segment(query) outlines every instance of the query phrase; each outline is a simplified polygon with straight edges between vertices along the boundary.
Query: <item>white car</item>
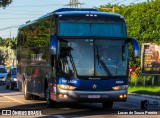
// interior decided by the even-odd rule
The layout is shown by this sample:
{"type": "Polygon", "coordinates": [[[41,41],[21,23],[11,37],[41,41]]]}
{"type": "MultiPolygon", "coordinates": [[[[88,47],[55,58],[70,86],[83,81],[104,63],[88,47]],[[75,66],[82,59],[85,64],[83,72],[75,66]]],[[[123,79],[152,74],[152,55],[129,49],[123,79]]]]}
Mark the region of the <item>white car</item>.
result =
{"type": "Polygon", "coordinates": [[[7,73],[7,72],[6,68],[2,65],[0,65],[0,82],[1,84],[5,84],[7,73]]]}

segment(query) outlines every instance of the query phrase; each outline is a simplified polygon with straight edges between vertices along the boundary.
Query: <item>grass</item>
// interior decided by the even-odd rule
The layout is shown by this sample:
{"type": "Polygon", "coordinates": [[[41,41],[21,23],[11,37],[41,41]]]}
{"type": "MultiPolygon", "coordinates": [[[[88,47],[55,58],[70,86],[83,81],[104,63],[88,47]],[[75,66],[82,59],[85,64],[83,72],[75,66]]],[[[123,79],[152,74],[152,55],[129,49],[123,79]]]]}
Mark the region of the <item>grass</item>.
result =
{"type": "Polygon", "coordinates": [[[140,85],[142,86],[136,85],[138,86],[130,85],[129,84],[128,92],[131,93],[145,94],[151,95],[160,96],[160,86],[146,86],[140,85]]]}

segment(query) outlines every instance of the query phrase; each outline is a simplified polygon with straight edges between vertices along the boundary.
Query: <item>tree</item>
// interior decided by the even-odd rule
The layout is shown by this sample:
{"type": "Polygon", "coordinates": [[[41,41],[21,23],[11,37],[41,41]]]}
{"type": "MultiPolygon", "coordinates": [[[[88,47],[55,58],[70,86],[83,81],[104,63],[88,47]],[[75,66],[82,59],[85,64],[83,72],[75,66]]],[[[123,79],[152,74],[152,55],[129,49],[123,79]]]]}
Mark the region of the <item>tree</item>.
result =
{"type": "Polygon", "coordinates": [[[1,8],[6,8],[8,5],[12,3],[12,0],[0,0],[0,8],[3,7],[1,8]]]}
{"type": "Polygon", "coordinates": [[[3,39],[4,38],[0,37],[0,46],[3,46],[3,39]]]}
{"type": "MultiPolygon", "coordinates": [[[[127,29],[128,37],[134,37],[139,40],[140,46],[140,48],[142,43],[149,43],[147,42],[153,43],[160,44],[160,13],[159,15],[160,7],[160,0],[151,0],[144,2],[136,4],[131,4],[126,6],[122,5],[114,5],[110,4],[102,6],[99,8],[98,9],[102,11],[108,12],[112,12],[112,9],[107,9],[110,8],[114,8],[114,12],[122,15],[125,19],[127,25],[127,29]]],[[[133,66],[139,67],[140,63],[140,58],[138,59],[133,59],[132,60],[133,56],[131,52],[130,63],[130,65],[133,66]]],[[[131,46],[129,49],[131,50],[131,46]]]]}

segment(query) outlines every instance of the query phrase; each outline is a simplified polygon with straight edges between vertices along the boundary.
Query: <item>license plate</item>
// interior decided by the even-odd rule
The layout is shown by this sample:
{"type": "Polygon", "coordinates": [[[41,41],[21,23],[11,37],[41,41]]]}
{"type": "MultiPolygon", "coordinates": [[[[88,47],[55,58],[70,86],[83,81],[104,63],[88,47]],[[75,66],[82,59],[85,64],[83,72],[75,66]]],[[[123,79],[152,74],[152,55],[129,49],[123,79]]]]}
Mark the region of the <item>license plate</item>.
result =
{"type": "Polygon", "coordinates": [[[88,95],[88,98],[100,98],[100,95],[88,95]]]}

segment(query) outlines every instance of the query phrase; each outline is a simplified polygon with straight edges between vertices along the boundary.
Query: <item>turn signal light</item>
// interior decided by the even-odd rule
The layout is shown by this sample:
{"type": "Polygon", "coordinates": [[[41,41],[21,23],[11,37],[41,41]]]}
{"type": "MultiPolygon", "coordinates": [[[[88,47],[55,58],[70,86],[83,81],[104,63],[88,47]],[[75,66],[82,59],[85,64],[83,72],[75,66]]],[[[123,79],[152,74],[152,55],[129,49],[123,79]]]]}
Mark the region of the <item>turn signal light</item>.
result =
{"type": "Polygon", "coordinates": [[[122,90],[128,88],[128,85],[119,85],[121,86],[115,86],[111,88],[114,90],[122,90]]]}

